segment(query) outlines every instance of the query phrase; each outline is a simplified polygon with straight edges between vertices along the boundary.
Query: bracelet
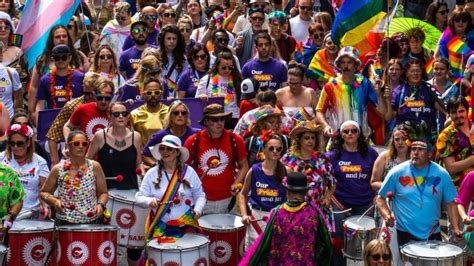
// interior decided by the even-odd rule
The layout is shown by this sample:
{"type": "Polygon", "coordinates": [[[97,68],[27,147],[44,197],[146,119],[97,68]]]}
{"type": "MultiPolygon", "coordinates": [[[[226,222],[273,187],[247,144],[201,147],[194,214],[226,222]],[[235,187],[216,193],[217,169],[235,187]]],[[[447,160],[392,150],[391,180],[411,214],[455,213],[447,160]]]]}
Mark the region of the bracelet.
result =
{"type": "Polygon", "coordinates": [[[97,204],[101,205],[101,206],[104,210],[106,208],[106,204],[104,203],[100,200],[99,201],[98,199],[97,204]]]}

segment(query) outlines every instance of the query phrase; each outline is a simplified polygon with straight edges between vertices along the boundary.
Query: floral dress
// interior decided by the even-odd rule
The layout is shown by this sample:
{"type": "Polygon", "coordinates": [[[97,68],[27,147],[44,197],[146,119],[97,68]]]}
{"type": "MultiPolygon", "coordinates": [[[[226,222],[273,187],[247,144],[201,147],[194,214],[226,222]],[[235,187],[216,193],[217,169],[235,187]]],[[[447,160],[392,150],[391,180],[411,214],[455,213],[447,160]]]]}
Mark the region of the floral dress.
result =
{"type": "Polygon", "coordinates": [[[304,160],[300,158],[300,152],[288,153],[283,156],[282,161],[284,165],[296,172],[300,172],[304,174],[308,177],[308,181],[315,184],[308,190],[307,197],[307,201],[314,201],[319,204],[320,204],[325,197],[327,190],[333,186],[335,181],[332,165],[328,158],[324,153],[318,152],[313,152],[310,160],[304,160]]]}
{"type": "Polygon", "coordinates": [[[9,208],[22,201],[25,196],[25,193],[22,185],[17,175],[13,169],[2,163],[0,163],[0,219],[8,215],[9,208]]]}

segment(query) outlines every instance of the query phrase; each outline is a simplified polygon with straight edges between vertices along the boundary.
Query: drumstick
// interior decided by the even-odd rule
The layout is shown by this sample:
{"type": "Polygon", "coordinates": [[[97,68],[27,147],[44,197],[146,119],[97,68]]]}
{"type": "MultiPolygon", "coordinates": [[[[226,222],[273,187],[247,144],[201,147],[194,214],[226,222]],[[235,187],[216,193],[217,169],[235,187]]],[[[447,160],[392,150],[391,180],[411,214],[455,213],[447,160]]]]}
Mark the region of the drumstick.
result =
{"type": "Polygon", "coordinates": [[[105,177],[106,180],[114,180],[120,183],[121,182],[122,182],[124,178],[122,174],[121,176],[119,173],[119,175],[112,177],[105,177]]]}

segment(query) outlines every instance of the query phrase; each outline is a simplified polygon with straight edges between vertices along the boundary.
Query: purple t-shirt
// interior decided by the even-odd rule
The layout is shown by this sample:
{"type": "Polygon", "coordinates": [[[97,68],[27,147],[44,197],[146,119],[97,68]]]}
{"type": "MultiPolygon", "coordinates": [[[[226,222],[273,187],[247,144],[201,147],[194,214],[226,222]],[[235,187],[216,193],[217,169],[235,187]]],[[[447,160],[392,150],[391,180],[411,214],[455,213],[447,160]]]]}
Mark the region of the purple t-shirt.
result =
{"type": "MultiPolygon", "coordinates": [[[[172,134],[169,128],[167,128],[159,131],[153,134],[148,141],[145,146],[142,153],[143,155],[148,157],[152,157],[152,155],[149,148],[157,144],[161,143],[162,140],[164,136],[172,134]]],[[[188,137],[201,130],[197,128],[187,127],[187,129],[184,135],[180,137],[179,137],[182,143],[185,143],[188,137]]]]}
{"type": "MultiPolygon", "coordinates": [[[[149,33],[148,32],[147,42],[148,44],[157,46],[157,47],[159,46],[157,38],[159,33],[158,30],[154,30],[153,32],[149,33]]],[[[132,38],[130,34],[129,36],[127,36],[122,47],[122,51],[124,51],[135,45],[135,43],[132,38]]]]}
{"type": "MultiPolygon", "coordinates": [[[[130,85],[128,82],[120,88],[122,92],[121,101],[132,100],[137,101],[142,100],[141,96],[140,96],[138,87],[137,85],[130,85]]],[[[163,92],[162,100],[167,98],[169,94],[169,90],[168,85],[164,82],[162,82],[163,92]]],[[[135,83],[135,81],[133,80],[129,80],[131,84],[135,83]]]]}
{"type": "Polygon", "coordinates": [[[185,91],[186,93],[185,98],[195,98],[196,91],[200,80],[206,73],[207,72],[202,72],[195,70],[194,70],[190,67],[183,71],[183,72],[180,76],[177,83],[177,90],[180,91],[185,91]]]}
{"type": "Polygon", "coordinates": [[[397,87],[393,90],[391,103],[393,110],[397,112],[396,119],[396,125],[401,124],[409,120],[411,123],[418,124],[423,120],[424,121],[433,128],[435,124],[436,113],[435,104],[435,100],[429,90],[430,90],[427,84],[423,82],[421,86],[416,91],[407,84],[403,84],[397,87]]]}
{"type": "Polygon", "coordinates": [[[335,158],[334,152],[332,151],[327,154],[332,164],[337,182],[336,188],[334,195],[339,202],[346,206],[363,206],[368,204],[373,200],[375,193],[372,189],[370,183],[371,176],[374,163],[378,156],[378,153],[373,148],[369,147],[367,156],[363,157],[359,152],[349,152],[342,148],[339,158],[335,158]]]}
{"type": "MultiPolygon", "coordinates": [[[[125,77],[127,80],[133,77],[133,76],[137,70],[140,66],[141,58],[143,50],[142,51],[137,49],[135,45],[128,49],[123,51],[120,56],[119,61],[119,71],[121,72],[125,72],[125,77]]],[[[151,46],[151,45],[148,47],[157,48],[156,46],[151,46]]]]}
{"type": "Polygon", "coordinates": [[[253,77],[256,80],[260,82],[260,87],[265,86],[275,91],[281,87],[281,83],[287,82],[288,77],[287,74],[287,69],[285,65],[281,62],[273,58],[265,62],[259,61],[256,57],[246,63],[243,67],[241,72],[244,79],[253,77]]]}
{"type": "Polygon", "coordinates": [[[461,204],[465,209],[469,208],[469,204],[474,201],[474,172],[471,171],[470,173],[465,176],[463,181],[459,189],[458,197],[457,197],[455,201],[457,204],[461,204]]]}
{"type": "MultiPolygon", "coordinates": [[[[47,101],[47,106],[45,109],[52,109],[52,104],[50,92],[51,76],[52,75],[49,73],[42,76],[36,94],[36,101],[43,100],[47,101]]],[[[64,96],[64,88],[67,82],[67,76],[62,77],[58,75],[56,77],[56,86],[55,84],[56,93],[57,107],[62,108],[65,104],[67,102],[64,96]]],[[[83,83],[84,75],[81,71],[73,70],[72,89],[72,98],[76,98],[80,97],[83,93],[83,83]]]]}

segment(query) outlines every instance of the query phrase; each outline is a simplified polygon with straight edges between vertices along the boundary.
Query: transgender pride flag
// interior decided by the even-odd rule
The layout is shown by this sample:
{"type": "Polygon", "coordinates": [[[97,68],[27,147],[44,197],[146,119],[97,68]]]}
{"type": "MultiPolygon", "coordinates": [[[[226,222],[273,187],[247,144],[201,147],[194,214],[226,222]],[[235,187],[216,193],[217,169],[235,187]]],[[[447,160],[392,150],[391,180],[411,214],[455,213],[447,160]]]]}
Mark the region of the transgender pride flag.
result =
{"type": "Polygon", "coordinates": [[[80,0],[27,0],[21,16],[19,24],[16,31],[17,34],[23,35],[22,50],[25,55],[29,70],[31,70],[39,57],[43,52],[46,46],[47,39],[51,29],[58,24],[67,25],[74,13],[80,2],[80,0]]]}

